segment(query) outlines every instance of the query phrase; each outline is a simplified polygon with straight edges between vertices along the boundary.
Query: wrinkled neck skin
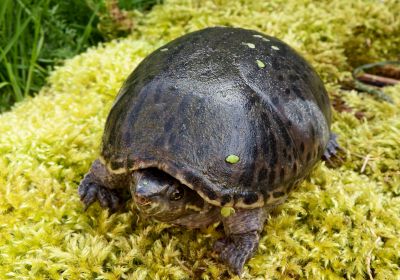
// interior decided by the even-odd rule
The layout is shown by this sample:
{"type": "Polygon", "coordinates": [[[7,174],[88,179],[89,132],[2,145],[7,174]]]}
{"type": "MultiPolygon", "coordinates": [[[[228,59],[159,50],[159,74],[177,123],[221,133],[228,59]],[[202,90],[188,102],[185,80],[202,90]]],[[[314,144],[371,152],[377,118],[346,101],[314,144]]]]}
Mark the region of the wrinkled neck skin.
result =
{"type": "Polygon", "coordinates": [[[190,228],[204,228],[220,220],[220,208],[213,206],[208,203],[204,203],[204,208],[199,211],[195,211],[195,210],[191,213],[189,213],[175,220],[168,222],[172,224],[184,226],[190,228]]]}
{"type": "Polygon", "coordinates": [[[201,208],[190,204],[186,207],[186,211],[182,214],[178,216],[168,212],[169,208],[164,210],[165,215],[161,214],[152,214],[142,210],[141,208],[137,206],[139,210],[140,215],[145,218],[151,218],[156,221],[161,222],[182,226],[193,229],[198,228],[204,228],[216,222],[220,221],[220,208],[204,202],[201,208]]]}

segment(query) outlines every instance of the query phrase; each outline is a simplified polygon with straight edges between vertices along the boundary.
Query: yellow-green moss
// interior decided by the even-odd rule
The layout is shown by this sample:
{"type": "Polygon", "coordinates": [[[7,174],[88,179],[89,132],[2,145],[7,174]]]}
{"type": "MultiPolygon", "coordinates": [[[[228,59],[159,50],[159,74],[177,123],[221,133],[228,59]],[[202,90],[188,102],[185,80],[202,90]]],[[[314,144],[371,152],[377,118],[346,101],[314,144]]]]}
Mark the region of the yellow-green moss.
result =
{"type": "Polygon", "coordinates": [[[196,1],[170,0],[139,20],[139,25],[130,37],[100,46],[70,60],[52,74],[48,85],[36,97],[17,104],[13,110],[0,116],[0,279],[231,279],[224,266],[220,264],[210,250],[212,242],[222,234],[212,226],[199,232],[140,219],[135,212],[109,216],[97,204],[84,213],[77,192],[77,185],[97,154],[105,118],[115,96],[124,79],[145,56],[164,43],[187,32],[213,25],[227,25],[251,28],[283,39],[307,57],[323,78],[330,93],[338,94],[353,108],[353,112],[334,113],[333,129],[339,134],[339,142],[346,150],[345,163],[339,167],[328,168],[322,162],[298,189],[292,192],[287,202],[275,211],[264,228],[258,252],[245,268],[243,279],[400,279],[400,249],[400,86],[388,88],[384,91],[395,100],[395,104],[378,102],[369,96],[339,89],[338,81],[347,76],[351,66],[357,63],[396,58],[400,42],[400,5],[398,1],[261,1],[257,0],[239,1],[196,1]],[[353,114],[363,110],[366,118],[360,121],[353,114]]]}

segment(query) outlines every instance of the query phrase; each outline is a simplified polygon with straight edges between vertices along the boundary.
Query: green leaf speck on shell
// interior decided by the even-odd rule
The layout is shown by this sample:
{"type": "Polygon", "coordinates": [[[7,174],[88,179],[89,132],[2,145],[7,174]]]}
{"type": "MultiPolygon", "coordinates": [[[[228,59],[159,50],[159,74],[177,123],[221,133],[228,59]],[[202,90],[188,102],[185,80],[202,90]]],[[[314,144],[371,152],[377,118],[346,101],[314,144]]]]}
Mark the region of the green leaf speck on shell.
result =
{"type": "Polygon", "coordinates": [[[221,215],[226,218],[230,216],[235,213],[235,209],[232,207],[222,207],[221,210],[221,215]]]}
{"type": "Polygon", "coordinates": [[[275,50],[279,50],[279,47],[275,46],[271,46],[271,48],[275,50]]]}
{"type": "Polygon", "coordinates": [[[238,163],[240,159],[239,156],[232,154],[228,156],[227,156],[225,160],[226,160],[226,162],[233,164],[237,163],[237,161],[238,163]]]}
{"type": "Polygon", "coordinates": [[[246,45],[250,48],[254,49],[255,48],[255,44],[251,43],[247,43],[243,42],[242,44],[246,45]]]}
{"type": "Polygon", "coordinates": [[[256,60],[257,64],[259,68],[264,68],[265,66],[265,65],[262,61],[258,60],[256,60]]]}

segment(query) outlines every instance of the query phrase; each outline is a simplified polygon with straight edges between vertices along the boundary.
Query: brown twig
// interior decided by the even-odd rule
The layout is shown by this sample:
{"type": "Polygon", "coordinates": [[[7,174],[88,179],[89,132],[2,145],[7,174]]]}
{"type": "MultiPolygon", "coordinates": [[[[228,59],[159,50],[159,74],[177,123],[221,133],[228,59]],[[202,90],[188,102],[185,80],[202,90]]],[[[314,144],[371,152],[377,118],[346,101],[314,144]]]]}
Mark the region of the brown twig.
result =
{"type": "Polygon", "coordinates": [[[368,154],[364,159],[364,161],[360,171],[360,173],[363,173],[364,172],[369,160],[371,159],[371,156],[368,154]]]}
{"type": "Polygon", "coordinates": [[[397,65],[384,65],[384,66],[373,69],[371,69],[373,70],[369,73],[377,75],[391,78],[395,79],[400,80],[400,67],[397,65]]]}
{"type": "Polygon", "coordinates": [[[364,73],[358,76],[357,75],[357,79],[365,83],[366,83],[378,86],[383,86],[394,85],[398,83],[400,83],[400,81],[395,79],[390,78],[376,75],[365,73],[364,73]]]}

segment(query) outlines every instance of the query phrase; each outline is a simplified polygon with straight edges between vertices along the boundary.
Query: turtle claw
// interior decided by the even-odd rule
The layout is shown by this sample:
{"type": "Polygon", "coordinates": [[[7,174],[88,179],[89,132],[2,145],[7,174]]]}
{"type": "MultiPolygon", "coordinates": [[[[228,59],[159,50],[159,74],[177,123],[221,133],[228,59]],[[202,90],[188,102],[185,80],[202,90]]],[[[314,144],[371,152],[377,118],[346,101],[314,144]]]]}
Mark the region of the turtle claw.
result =
{"type": "Polygon", "coordinates": [[[214,251],[219,253],[221,259],[229,268],[235,274],[240,276],[243,270],[244,264],[253,256],[256,251],[258,247],[259,236],[257,232],[250,232],[250,233],[231,235],[229,239],[227,238],[217,240],[214,245],[214,251]]]}
{"type": "Polygon", "coordinates": [[[338,150],[340,150],[342,149],[339,145],[337,141],[337,135],[333,133],[332,133],[329,140],[325,150],[322,156],[323,159],[328,162],[331,163],[331,159],[332,157],[336,157],[338,150]]]}
{"type": "Polygon", "coordinates": [[[84,210],[86,211],[89,207],[92,204],[96,201],[97,197],[97,190],[95,185],[93,184],[89,184],[84,186],[80,185],[78,189],[78,190],[81,200],[84,204],[84,210]]]}
{"type": "Polygon", "coordinates": [[[230,241],[226,238],[222,238],[215,241],[215,242],[213,246],[213,251],[217,253],[217,254],[221,254],[222,252],[229,242],[230,241]]]}
{"type": "Polygon", "coordinates": [[[110,212],[113,213],[117,211],[121,208],[123,203],[116,190],[109,189],[94,182],[91,177],[91,173],[88,173],[82,181],[79,186],[78,191],[80,198],[84,205],[85,212],[92,204],[98,200],[102,208],[106,208],[110,209],[110,212]]]}

